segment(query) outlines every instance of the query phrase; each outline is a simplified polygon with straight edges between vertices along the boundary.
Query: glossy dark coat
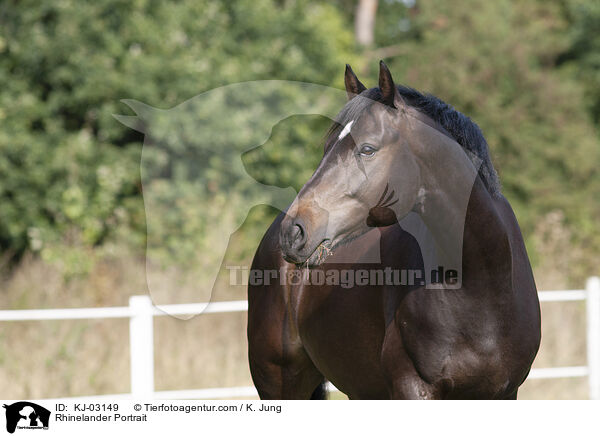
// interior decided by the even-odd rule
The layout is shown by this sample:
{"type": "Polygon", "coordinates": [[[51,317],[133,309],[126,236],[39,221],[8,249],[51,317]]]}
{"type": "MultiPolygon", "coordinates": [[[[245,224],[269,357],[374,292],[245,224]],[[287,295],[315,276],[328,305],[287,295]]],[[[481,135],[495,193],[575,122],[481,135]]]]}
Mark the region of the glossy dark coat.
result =
{"type": "MultiPolygon", "coordinates": [[[[540,311],[534,279],[517,221],[509,204],[502,195],[492,191],[479,174],[471,190],[464,226],[462,262],[462,288],[449,290],[432,290],[419,286],[357,286],[347,289],[337,286],[281,285],[278,281],[248,288],[249,311],[248,317],[249,360],[253,380],[262,399],[306,399],[323,397],[323,381],[328,380],[353,399],[515,399],[519,388],[528,374],[540,344],[540,311]]],[[[387,199],[379,192],[372,196],[375,207],[362,218],[372,229],[358,238],[341,243],[325,263],[312,263],[312,268],[326,270],[331,268],[352,269],[423,269],[423,261],[417,241],[394,220],[391,226],[385,208],[387,199]],[[361,258],[372,248],[380,250],[381,265],[362,265],[361,258]],[[344,264],[335,264],[339,257],[344,257],[344,264]]],[[[292,217],[280,214],[263,237],[251,268],[263,270],[301,270],[310,255],[298,255],[296,227],[290,228],[302,215],[307,233],[317,233],[316,226],[311,227],[310,202],[305,202],[292,217]]],[[[393,106],[395,85],[383,64],[377,99],[393,106]]],[[[345,74],[348,94],[361,94],[365,89],[350,70],[345,74]]],[[[450,134],[434,120],[426,119],[441,133],[450,134]]]]}

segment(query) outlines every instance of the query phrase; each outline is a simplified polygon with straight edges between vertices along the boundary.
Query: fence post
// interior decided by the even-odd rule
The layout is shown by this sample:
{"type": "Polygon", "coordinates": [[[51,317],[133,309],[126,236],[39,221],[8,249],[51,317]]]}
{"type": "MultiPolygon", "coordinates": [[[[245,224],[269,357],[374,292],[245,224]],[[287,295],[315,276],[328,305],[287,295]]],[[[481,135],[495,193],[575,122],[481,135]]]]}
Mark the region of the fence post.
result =
{"type": "Polygon", "coordinates": [[[587,299],[587,352],[589,376],[589,398],[595,400],[600,400],[600,277],[589,277],[586,283],[587,299]]]}
{"type": "Polygon", "coordinates": [[[131,311],[130,324],[130,370],[131,392],[134,397],[145,397],[152,398],[154,391],[154,363],[153,340],[153,308],[151,300],[148,296],[142,295],[140,296],[131,296],[129,300],[129,306],[131,311]]]}

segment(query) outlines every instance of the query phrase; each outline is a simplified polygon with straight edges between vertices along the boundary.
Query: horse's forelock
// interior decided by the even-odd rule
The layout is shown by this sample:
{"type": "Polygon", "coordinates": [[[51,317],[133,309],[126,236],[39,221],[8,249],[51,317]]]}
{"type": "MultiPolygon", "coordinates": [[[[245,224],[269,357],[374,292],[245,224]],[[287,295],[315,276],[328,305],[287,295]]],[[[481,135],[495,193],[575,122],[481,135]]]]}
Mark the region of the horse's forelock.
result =
{"type": "Polygon", "coordinates": [[[381,98],[381,94],[378,88],[372,88],[366,90],[362,93],[346,103],[346,104],[338,114],[326,134],[325,150],[327,150],[337,139],[343,129],[348,123],[356,121],[363,112],[375,102],[379,101],[381,98]]]}

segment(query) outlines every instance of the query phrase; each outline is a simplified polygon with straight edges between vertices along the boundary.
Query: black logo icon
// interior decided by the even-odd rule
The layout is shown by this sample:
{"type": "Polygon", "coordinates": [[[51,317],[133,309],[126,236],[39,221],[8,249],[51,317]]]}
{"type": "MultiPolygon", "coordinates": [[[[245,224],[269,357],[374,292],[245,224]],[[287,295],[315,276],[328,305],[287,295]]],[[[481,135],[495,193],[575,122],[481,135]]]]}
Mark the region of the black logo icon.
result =
{"type": "Polygon", "coordinates": [[[6,410],[6,428],[9,433],[14,433],[16,428],[23,429],[48,429],[49,421],[51,412],[45,408],[34,403],[25,401],[21,401],[8,405],[2,405],[6,410]]]}

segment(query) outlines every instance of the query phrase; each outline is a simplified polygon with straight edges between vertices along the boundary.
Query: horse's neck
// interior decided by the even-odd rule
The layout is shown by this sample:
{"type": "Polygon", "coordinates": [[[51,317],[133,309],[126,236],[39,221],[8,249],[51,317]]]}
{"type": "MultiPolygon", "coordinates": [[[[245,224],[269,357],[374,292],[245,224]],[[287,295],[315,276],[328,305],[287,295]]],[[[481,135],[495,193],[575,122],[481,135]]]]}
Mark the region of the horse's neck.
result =
{"type": "Polygon", "coordinates": [[[488,289],[495,291],[501,288],[512,288],[512,252],[510,230],[503,214],[499,207],[500,201],[492,197],[478,177],[474,185],[470,199],[464,227],[463,260],[463,271],[467,284],[489,284],[488,289]]]}
{"type": "MultiPolygon", "coordinates": [[[[431,235],[428,240],[435,242],[429,244],[420,242],[427,272],[442,266],[445,271],[453,270],[458,272],[458,283],[453,287],[458,288],[465,283],[489,283],[501,277],[505,279],[510,278],[511,270],[510,244],[504,223],[496,207],[496,203],[477,174],[465,172],[464,176],[453,179],[453,184],[431,188],[428,197],[418,212],[431,235]],[[426,259],[432,247],[437,254],[430,257],[429,266],[426,259]]],[[[447,285],[442,287],[453,288],[447,285]]]]}
{"type": "Polygon", "coordinates": [[[421,218],[429,236],[422,241],[429,240],[433,241],[425,251],[433,247],[440,265],[449,268],[468,274],[467,281],[477,277],[496,276],[510,254],[507,233],[494,201],[478,175],[478,159],[474,156],[468,156],[460,145],[447,135],[416,119],[408,117],[406,137],[411,138],[410,144],[417,159],[421,161],[421,173],[422,185],[419,198],[414,210],[421,218]]]}
{"type": "Polygon", "coordinates": [[[463,196],[455,193],[455,196],[440,193],[426,205],[421,215],[438,246],[442,248],[441,264],[445,270],[454,269],[458,271],[461,283],[460,287],[466,286],[492,290],[511,283],[511,251],[508,233],[504,222],[496,206],[496,201],[492,198],[479,177],[475,177],[469,194],[465,203],[463,196]]]}

